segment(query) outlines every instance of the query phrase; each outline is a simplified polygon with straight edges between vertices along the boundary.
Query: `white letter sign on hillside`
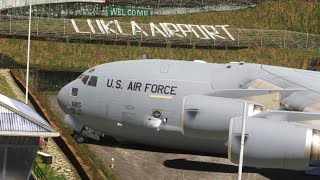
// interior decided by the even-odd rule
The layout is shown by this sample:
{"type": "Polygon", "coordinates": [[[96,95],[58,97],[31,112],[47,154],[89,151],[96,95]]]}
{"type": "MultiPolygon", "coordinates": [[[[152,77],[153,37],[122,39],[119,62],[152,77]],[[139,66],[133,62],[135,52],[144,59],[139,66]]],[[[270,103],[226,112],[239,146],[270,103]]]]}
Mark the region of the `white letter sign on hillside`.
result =
{"type": "Polygon", "coordinates": [[[131,21],[132,31],[132,35],[135,35],[133,36],[137,35],[138,31],[140,33],[142,33],[146,36],[148,36],[148,35],[135,21],[131,21]]]}
{"type": "Polygon", "coordinates": [[[97,20],[93,21],[89,19],[86,21],[81,20],[77,20],[77,22],[73,19],[71,19],[71,23],[76,33],[88,33],[100,35],[104,36],[113,35],[119,35],[123,37],[125,36],[150,37],[168,38],[183,39],[189,38],[203,40],[214,40],[218,39],[227,40],[235,40],[231,33],[227,29],[228,25],[203,25],[187,24],[161,23],[156,24],[156,23],[151,22],[147,24],[138,23],[134,21],[128,22],[120,22],[117,20],[107,21],[101,20],[97,20]]]}
{"type": "Polygon", "coordinates": [[[160,33],[163,37],[167,38],[167,35],[157,26],[153,23],[151,21],[150,25],[151,33],[154,38],[156,35],[156,33],[160,33]]]}

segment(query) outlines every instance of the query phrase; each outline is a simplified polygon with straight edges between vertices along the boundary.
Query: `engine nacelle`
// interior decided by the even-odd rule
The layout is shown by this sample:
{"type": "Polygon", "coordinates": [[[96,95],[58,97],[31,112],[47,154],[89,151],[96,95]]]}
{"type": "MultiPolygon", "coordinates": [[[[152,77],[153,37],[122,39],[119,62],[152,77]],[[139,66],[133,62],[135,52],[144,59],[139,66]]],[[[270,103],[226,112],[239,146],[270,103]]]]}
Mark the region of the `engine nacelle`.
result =
{"type": "MultiPolygon", "coordinates": [[[[220,97],[216,97],[201,95],[191,95],[185,97],[183,102],[182,113],[181,125],[182,129],[182,133],[186,136],[208,139],[223,140],[227,140],[228,136],[229,124],[231,118],[243,115],[243,111],[244,101],[236,99],[224,98],[220,97]]],[[[253,102],[249,102],[247,111],[249,116],[259,113],[261,110],[261,106],[257,105],[256,106],[253,102]]]]}
{"type": "MultiPolygon", "coordinates": [[[[317,131],[308,128],[293,124],[289,122],[272,119],[266,119],[247,117],[246,123],[243,165],[248,166],[267,168],[296,169],[299,170],[305,169],[309,167],[310,160],[319,160],[320,139],[317,131]]],[[[230,122],[228,146],[228,157],[231,162],[238,164],[239,160],[241,135],[242,121],[242,117],[232,118],[230,122]]]]}

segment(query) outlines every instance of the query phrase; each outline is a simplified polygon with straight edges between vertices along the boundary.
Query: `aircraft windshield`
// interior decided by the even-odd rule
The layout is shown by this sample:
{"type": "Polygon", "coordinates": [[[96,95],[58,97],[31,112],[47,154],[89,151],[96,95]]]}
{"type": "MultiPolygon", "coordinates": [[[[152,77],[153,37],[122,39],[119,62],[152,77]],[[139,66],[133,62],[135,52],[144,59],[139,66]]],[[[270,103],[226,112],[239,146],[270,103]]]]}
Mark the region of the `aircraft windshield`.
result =
{"type": "Polygon", "coordinates": [[[97,81],[98,77],[96,76],[91,76],[91,77],[88,83],[89,86],[92,86],[96,87],[97,83],[97,81]]]}
{"type": "Polygon", "coordinates": [[[90,76],[86,75],[82,78],[83,85],[84,84],[86,84],[90,76]]]}
{"type": "Polygon", "coordinates": [[[93,71],[96,69],[93,69],[89,70],[89,73],[95,72],[93,71]]]}

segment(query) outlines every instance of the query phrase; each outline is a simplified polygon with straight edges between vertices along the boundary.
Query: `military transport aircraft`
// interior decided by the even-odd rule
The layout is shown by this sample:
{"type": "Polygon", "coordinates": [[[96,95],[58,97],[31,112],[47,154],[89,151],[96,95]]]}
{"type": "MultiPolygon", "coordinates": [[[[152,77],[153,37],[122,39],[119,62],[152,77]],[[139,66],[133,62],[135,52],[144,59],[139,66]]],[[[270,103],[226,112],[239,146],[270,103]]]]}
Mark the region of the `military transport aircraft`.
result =
{"type": "Polygon", "coordinates": [[[215,153],[225,153],[232,162],[238,163],[239,155],[242,119],[244,102],[248,101],[244,156],[244,165],[265,168],[300,169],[306,169],[315,161],[320,159],[320,73],[310,71],[242,62],[234,62],[226,64],[213,64],[198,60],[193,62],[170,60],[131,60],[104,64],[97,66],[86,71],[79,77],[61,89],[58,95],[58,103],[66,114],[65,122],[77,132],[76,136],[77,142],[83,142],[85,138],[91,138],[99,140],[100,136],[108,135],[120,140],[125,140],[144,144],[179,149],[215,153]]]}

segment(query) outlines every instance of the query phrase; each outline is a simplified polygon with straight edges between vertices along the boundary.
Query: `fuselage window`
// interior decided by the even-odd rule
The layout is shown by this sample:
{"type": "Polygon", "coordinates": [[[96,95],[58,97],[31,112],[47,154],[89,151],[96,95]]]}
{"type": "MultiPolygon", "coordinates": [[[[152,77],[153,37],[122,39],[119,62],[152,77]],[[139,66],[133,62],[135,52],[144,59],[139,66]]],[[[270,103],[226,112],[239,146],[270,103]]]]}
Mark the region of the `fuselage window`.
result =
{"type": "Polygon", "coordinates": [[[78,88],[72,88],[71,91],[71,96],[75,96],[75,98],[78,94],[78,88]]]}
{"type": "Polygon", "coordinates": [[[89,70],[89,73],[95,72],[93,71],[96,69],[93,69],[89,70]]]}
{"type": "Polygon", "coordinates": [[[90,76],[86,75],[82,78],[83,85],[84,84],[86,84],[90,76]]]}
{"type": "Polygon", "coordinates": [[[91,77],[88,83],[89,86],[92,86],[96,87],[97,83],[97,81],[98,77],[96,76],[91,76],[91,77]]]}
{"type": "Polygon", "coordinates": [[[77,79],[81,79],[84,75],[85,74],[81,74],[77,79]]]}

